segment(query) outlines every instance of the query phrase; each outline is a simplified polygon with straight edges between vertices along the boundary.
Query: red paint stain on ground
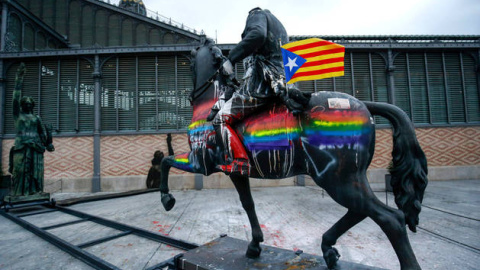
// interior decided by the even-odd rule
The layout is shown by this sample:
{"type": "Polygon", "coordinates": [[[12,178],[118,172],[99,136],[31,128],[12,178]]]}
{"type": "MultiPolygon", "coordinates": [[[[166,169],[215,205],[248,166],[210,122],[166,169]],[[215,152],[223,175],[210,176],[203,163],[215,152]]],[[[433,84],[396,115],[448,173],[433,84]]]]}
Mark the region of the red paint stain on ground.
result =
{"type": "MultiPolygon", "coordinates": [[[[171,225],[165,225],[159,224],[159,221],[154,221],[151,223],[155,224],[153,228],[155,230],[166,236],[170,235],[169,234],[170,229],[171,225]]],[[[177,229],[180,229],[180,227],[177,227],[177,229]]]]}
{"type": "Polygon", "coordinates": [[[278,230],[272,231],[264,224],[260,224],[260,226],[264,235],[265,243],[266,244],[272,245],[278,247],[283,247],[285,243],[285,238],[282,232],[278,230]]]}

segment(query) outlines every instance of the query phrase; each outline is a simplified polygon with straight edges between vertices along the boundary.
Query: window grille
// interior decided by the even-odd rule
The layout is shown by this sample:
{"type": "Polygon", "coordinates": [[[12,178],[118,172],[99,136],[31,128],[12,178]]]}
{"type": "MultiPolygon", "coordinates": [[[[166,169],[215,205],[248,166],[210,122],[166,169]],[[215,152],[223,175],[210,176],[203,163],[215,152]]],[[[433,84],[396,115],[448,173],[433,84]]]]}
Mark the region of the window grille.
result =
{"type": "Polygon", "coordinates": [[[77,103],[78,95],[79,79],[78,68],[80,65],[79,60],[75,59],[65,59],[60,61],[60,73],[59,106],[59,125],[57,128],[57,132],[63,133],[68,132],[75,132],[77,128],[77,103]]]}
{"type": "Polygon", "coordinates": [[[426,53],[425,55],[428,71],[428,87],[430,96],[429,100],[430,100],[431,119],[432,123],[441,124],[448,123],[449,121],[447,112],[448,112],[447,96],[446,95],[445,82],[443,70],[442,57],[442,53],[426,53]]]}
{"type": "Polygon", "coordinates": [[[340,77],[336,77],[335,80],[336,91],[343,92],[348,94],[353,95],[352,88],[352,72],[351,57],[352,53],[351,52],[347,52],[345,53],[344,64],[344,76],[340,77]]]}
{"type": "Polygon", "coordinates": [[[411,102],[412,102],[410,93],[411,91],[411,80],[409,76],[409,70],[407,64],[407,54],[403,53],[397,55],[394,62],[395,70],[393,74],[394,75],[395,87],[394,95],[395,99],[395,104],[405,111],[410,118],[412,118],[412,111],[411,102]]]}
{"type": "Polygon", "coordinates": [[[158,124],[160,129],[177,129],[177,107],[176,109],[177,98],[175,78],[176,78],[175,63],[175,56],[157,56],[158,96],[158,124]]]}
{"type": "Polygon", "coordinates": [[[458,53],[444,53],[443,56],[444,57],[443,61],[446,80],[447,98],[449,102],[448,111],[449,118],[451,123],[462,123],[466,122],[465,115],[465,99],[463,89],[462,77],[461,70],[461,62],[460,57],[462,56],[458,53]]]}
{"type": "Polygon", "coordinates": [[[370,101],[372,100],[371,91],[371,85],[369,65],[369,53],[353,53],[352,56],[353,63],[354,85],[353,89],[355,97],[361,100],[370,101]]]}
{"type": "MultiPolygon", "coordinates": [[[[386,72],[386,64],[383,58],[379,54],[375,53],[370,53],[370,63],[371,67],[370,71],[371,81],[371,96],[372,94],[371,100],[377,102],[383,102],[388,103],[388,87],[387,78],[388,74],[386,72]]],[[[384,117],[375,116],[375,124],[385,124],[390,123],[384,117]]]]}
{"type": "Polygon", "coordinates": [[[466,103],[467,121],[468,123],[475,122],[480,122],[480,102],[478,80],[478,71],[476,71],[476,67],[475,62],[472,56],[466,53],[462,53],[463,70],[464,76],[466,96],[466,103]]]}
{"type": "Polygon", "coordinates": [[[178,106],[177,104],[178,112],[178,128],[181,129],[187,129],[187,128],[191,121],[193,111],[189,100],[189,96],[193,88],[193,80],[190,68],[190,61],[186,57],[182,56],[177,56],[177,92],[177,96],[178,106]]]}
{"type": "Polygon", "coordinates": [[[102,71],[102,83],[101,106],[101,124],[102,130],[118,131],[118,124],[117,117],[118,109],[115,104],[117,99],[118,92],[117,79],[118,62],[118,58],[114,57],[108,60],[104,65],[102,71]]]}
{"type": "Polygon", "coordinates": [[[40,62],[40,90],[39,95],[40,99],[35,97],[35,100],[39,109],[39,114],[44,124],[50,124],[55,129],[57,129],[57,101],[58,91],[57,93],[58,85],[58,61],[54,60],[45,60],[40,62]]]}
{"type": "MultiPolygon", "coordinates": [[[[335,89],[334,82],[334,78],[325,78],[327,79],[318,80],[314,81],[313,87],[315,92],[322,91],[334,91],[335,89]]],[[[337,79],[336,77],[335,79],[337,79]]]]}
{"type": "Polygon", "coordinates": [[[188,97],[193,87],[192,76],[190,70],[190,61],[184,56],[163,55],[158,56],[119,57],[108,60],[103,66],[102,75],[103,82],[101,106],[102,114],[102,131],[145,131],[186,129],[191,120],[192,109],[188,97]]]}
{"type": "Polygon", "coordinates": [[[92,74],[94,70],[92,63],[84,59],[80,59],[79,64],[79,80],[78,97],[77,101],[78,111],[77,117],[78,125],[79,132],[88,131],[93,131],[94,127],[94,92],[95,88],[94,81],[92,74]]]}
{"type": "Polygon", "coordinates": [[[156,81],[156,58],[151,56],[143,56],[138,58],[138,70],[139,74],[138,79],[138,100],[139,122],[139,130],[157,130],[157,123],[158,119],[156,107],[157,102],[156,81]]]}
{"type": "Polygon", "coordinates": [[[430,107],[428,89],[427,84],[426,63],[425,58],[423,53],[407,53],[407,64],[410,70],[411,86],[412,108],[412,117],[415,123],[430,123],[430,107]]]}
{"type": "Polygon", "coordinates": [[[137,130],[136,125],[137,94],[136,87],[136,57],[120,57],[118,65],[118,87],[113,106],[118,110],[118,115],[119,131],[132,131],[137,130]]]}
{"type": "MultiPolygon", "coordinates": [[[[192,111],[188,98],[193,86],[189,60],[186,56],[170,54],[112,55],[102,66],[100,105],[101,109],[101,132],[118,132],[122,133],[185,130],[190,122],[192,111]]],[[[395,57],[394,90],[396,105],[403,109],[413,120],[415,124],[437,124],[441,125],[480,124],[480,110],[476,63],[472,55],[467,52],[402,52],[395,57]]],[[[94,128],[94,97],[95,87],[92,62],[82,58],[66,57],[62,58],[24,59],[27,71],[24,81],[23,96],[33,96],[36,103],[34,112],[42,117],[43,121],[52,125],[58,134],[92,133],[94,128]]],[[[351,52],[346,54],[345,69],[345,76],[322,81],[300,82],[301,90],[318,91],[325,90],[329,87],[341,92],[351,93],[354,88],[356,96],[362,100],[387,101],[387,76],[384,59],[377,53],[351,52]]],[[[5,86],[5,134],[14,134],[11,100],[19,61],[7,66],[5,86]]],[[[236,64],[237,77],[241,78],[244,73],[243,66],[236,64]]],[[[384,119],[376,119],[377,124],[383,124],[384,119]]]]}

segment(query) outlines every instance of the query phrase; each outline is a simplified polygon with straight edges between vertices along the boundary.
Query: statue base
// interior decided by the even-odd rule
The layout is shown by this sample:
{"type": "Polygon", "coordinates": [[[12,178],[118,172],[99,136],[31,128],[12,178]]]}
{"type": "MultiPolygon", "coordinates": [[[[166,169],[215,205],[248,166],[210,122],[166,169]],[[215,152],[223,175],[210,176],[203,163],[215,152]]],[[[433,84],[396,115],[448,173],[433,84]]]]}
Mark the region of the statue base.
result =
{"type": "Polygon", "coordinates": [[[18,206],[43,203],[50,201],[50,193],[47,193],[41,192],[36,194],[28,195],[20,195],[16,196],[8,195],[3,198],[3,200],[2,204],[6,206],[8,208],[13,208],[16,206],[18,206]]]}
{"type": "MultiPolygon", "coordinates": [[[[212,269],[218,269],[241,270],[247,269],[256,270],[265,269],[272,270],[295,269],[328,270],[323,257],[309,254],[298,251],[287,250],[269,246],[261,245],[263,250],[259,258],[252,259],[246,258],[245,253],[249,242],[225,236],[214,240],[204,245],[189,251],[176,258],[176,269],[197,269],[201,270],[212,269]]],[[[339,260],[337,264],[336,270],[380,270],[383,269],[339,260]]]]}

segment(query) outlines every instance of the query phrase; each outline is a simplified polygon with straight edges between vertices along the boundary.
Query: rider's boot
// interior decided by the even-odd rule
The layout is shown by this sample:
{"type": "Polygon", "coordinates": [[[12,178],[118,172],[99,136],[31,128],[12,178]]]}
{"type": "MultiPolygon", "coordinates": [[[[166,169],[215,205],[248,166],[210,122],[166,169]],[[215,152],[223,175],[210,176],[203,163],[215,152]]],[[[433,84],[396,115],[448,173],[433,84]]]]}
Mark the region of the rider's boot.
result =
{"type": "Polygon", "coordinates": [[[215,126],[215,130],[218,138],[223,142],[225,157],[226,165],[217,165],[216,168],[228,175],[233,174],[237,174],[245,176],[248,176],[250,171],[250,166],[248,156],[245,150],[243,145],[235,131],[227,124],[215,126]]]}

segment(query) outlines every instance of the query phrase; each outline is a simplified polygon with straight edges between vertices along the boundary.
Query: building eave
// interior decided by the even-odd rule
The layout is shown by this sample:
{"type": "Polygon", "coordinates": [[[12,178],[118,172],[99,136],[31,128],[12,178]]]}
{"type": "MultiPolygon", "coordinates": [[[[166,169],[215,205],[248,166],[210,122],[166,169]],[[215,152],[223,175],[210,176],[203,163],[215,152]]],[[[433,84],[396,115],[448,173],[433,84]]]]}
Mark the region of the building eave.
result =
{"type": "Polygon", "coordinates": [[[312,38],[319,38],[331,41],[345,46],[346,49],[419,49],[423,48],[434,49],[457,49],[461,48],[476,49],[480,49],[480,35],[303,35],[299,36],[295,35],[290,37],[290,41],[294,41],[312,38]]]}
{"type": "Polygon", "coordinates": [[[90,55],[121,54],[132,54],[153,53],[157,52],[168,53],[190,53],[191,50],[197,48],[198,44],[189,44],[181,45],[177,44],[173,45],[140,46],[132,47],[117,47],[101,48],[71,49],[49,50],[40,51],[18,52],[6,52],[0,53],[0,58],[7,59],[25,58],[46,57],[71,56],[86,55],[90,55]]]}

